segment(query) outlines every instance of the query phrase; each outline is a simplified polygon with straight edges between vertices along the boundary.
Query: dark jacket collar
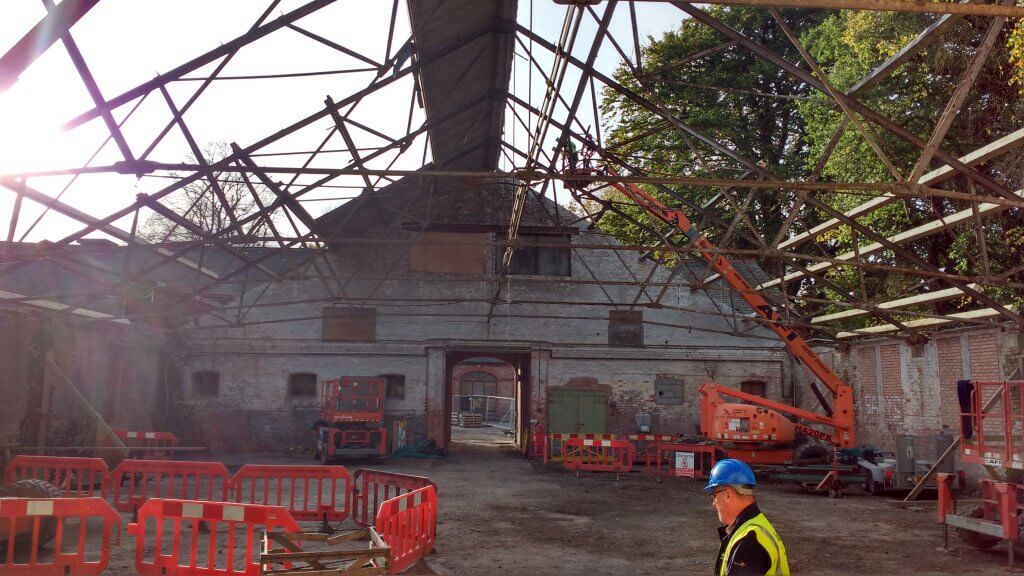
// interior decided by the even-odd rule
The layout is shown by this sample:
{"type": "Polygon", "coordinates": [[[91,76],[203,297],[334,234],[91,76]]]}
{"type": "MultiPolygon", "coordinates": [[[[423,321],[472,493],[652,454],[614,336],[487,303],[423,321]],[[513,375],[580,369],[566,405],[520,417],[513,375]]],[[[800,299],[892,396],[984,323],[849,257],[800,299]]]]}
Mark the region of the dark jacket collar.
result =
{"type": "Polygon", "coordinates": [[[722,526],[718,527],[719,536],[721,540],[725,540],[740,526],[761,513],[757,504],[754,502],[749,505],[740,512],[734,520],[728,527],[722,526]]]}

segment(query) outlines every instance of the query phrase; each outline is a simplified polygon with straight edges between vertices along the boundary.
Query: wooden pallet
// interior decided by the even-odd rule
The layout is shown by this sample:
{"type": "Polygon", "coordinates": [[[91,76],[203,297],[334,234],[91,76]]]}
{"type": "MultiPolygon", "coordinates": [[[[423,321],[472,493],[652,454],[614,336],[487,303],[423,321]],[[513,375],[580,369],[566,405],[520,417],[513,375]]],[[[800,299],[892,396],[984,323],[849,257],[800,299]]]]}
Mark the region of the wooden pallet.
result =
{"type": "Polygon", "coordinates": [[[465,428],[480,428],[483,424],[483,416],[480,414],[469,412],[459,412],[459,426],[465,428]]]}
{"type": "Polygon", "coordinates": [[[340,534],[269,532],[264,535],[264,552],[260,557],[262,575],[272,576],[314,575],[385,576],[389,574],[390,549],[373,527],[340,534]]]}

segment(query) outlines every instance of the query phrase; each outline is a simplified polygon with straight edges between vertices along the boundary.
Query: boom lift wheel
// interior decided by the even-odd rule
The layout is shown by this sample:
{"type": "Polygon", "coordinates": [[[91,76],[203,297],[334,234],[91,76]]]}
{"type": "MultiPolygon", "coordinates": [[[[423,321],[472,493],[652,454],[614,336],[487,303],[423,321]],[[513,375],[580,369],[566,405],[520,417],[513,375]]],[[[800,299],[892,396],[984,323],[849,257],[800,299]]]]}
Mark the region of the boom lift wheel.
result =
{"type": "MultiPolygon", "coordinates": [[[[23,479],[4,486],[0,486],[0,498],[8,497],[19,498],[59,498],[63,497],[62,491],[50,483],[37,479],[23,479]]],[[[39,532],[39,548],[43,547],[54,539],[57,529],[57,518],[48,518],[40,521],[39,532]]],[[[31,545],[32,537],[31,529],[26,533],[16,534],[14,542],[15,554],[26,553],[31,545]]],[[[9,542],[2,540],[8,536],[6,528],[0,536],[0,554],[6,554],[9,542]]]]}

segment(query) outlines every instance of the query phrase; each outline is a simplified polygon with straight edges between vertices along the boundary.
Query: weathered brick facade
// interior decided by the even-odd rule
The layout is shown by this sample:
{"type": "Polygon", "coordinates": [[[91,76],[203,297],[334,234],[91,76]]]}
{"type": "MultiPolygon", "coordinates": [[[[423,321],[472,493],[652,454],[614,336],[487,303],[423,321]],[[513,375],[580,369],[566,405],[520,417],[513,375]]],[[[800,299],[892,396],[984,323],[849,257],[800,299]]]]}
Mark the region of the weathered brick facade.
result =
{"type": "MultiPolygon", "coordinates": [[[[183,386],[201,442],[257,448],[308,444],[309,425],[315,418],[315,400],[287,398],[286,387],[289,372],[313,372],[320,379],[342,375],[404,375],[405,398],[387,400],[387,417],[409,420],[409,438],[445,442],[448,420],[449,355],[475,351],[522,358],[522,392],[529,400],[523,431],[545,429],[547,390],[587,377],[608,393],[607,427],[609,432],[632,432],[636,413],[651,413],[657,433],[693,432],[698,421],[699,385],[711,380],[738,387],[743,380],[765,381],[769,397],[790,402],[795,375],[780,342],[767,331],[742,317],[752,311],[720,289],[693,292],[688,284],[703,268],[682,271],[670,283],[670,274],[632,252],[614,251],[614,240],[597,230],[559,227],[549,212],[558,212],[563,222],[577,219],[552,205],[527,204],[522,225],[560,230],[582,249],[572,249],[568,275],[511,276],[499,288],[494,271],[503,249],[491,243],[503,237],[510,205],[509,187],[494,186],[471,192],[434,189],[430,203],[404,199],[400,194],[384,194],[374,203],[357,204],[321,219],[334,227],[320,232],[334,237],[329,263],[344,281],[345,305],[375,308],[374,342],[322,341],[322,309],[333,301],[320,280],[286,280],[273,283],[262,297],[262,302],[312,301],[247,310],[245,328],[202,327],[185,331],[189,354],[181,359],[184,377],[198,370],[217,370],[221,377],[218,397],[189,396],[188,383],[183,386]],[[468,239],[488,241],[482,257],[486,274],[450,270],[475,270],[476,266],[451,266],[437,250],[423,250],[419,219],[443,227],[448,242],[464,229],[468,239]],[[643,315],[642,347],[609,343],[609,312],[630,309],[643,315]],[[657,375],[676,375],[685,382],[683,405],[659,406],[653,397],[657,375]],[[423,268],[443,262],[445,272],[425,272],[423,268]],[[652,285],[641,291],[638,283],[649,276],[652,285]],[[420,244],[414,260],[408,247],[420,244]],[[222,415],[231,413],[229,428],[222,415]]],[[[477,251],[461,249],[458,254],[469,257],[477,251]]]]}
{"type": "Polygon", "coordinates": [[[858,444],[893,450],[896,434],[912,434],[922,438],[919,447],[921,457],[935,458],[933,437],[939,433],[954,434],[959,433],[959,406],[956,393],[956,381],[962,379],[1021,379],[1021,339],[1019,333],[1011,329],[976,328],[947,331],[933,334],[928,344],[915,346],[893,339],[866,341],[853,344],[847,352],[838,356],[839,363],[855,390],[858,444]]]}
{"type": "Polygon", "coordinates": [[[90,446],[95,440],[96,423],[70,386],[68,380],[111,425],[147,430],[164,423],[166,399],[163,378],[168,358],[163,335],[142,325],[128,326],[106,322],[82,322],[74,319],[52,318],[35,310],[12,307],[0,311],[0,446],[36,445],[42,417],[46,446],[90,446]]]}

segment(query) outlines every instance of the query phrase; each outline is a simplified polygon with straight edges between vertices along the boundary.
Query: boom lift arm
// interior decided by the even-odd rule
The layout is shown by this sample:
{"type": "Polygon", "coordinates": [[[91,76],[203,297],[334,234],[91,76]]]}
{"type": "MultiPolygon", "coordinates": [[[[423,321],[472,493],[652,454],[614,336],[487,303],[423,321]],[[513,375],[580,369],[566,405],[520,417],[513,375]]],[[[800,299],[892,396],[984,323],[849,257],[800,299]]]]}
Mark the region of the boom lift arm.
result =
{"type": "MultiPolygon", "coordinates": [[[[634,184],[622,182],[613,166],[605,163],[604,173],[591,168],[587,158],[582,168],[574,166],[576,158],[570,158],[568,170],[576,174],[613,176],[615,180],[607,183],[659,220],[675,227],[689,239],[696,250],[729,285],[760,317],[763,325],[770,329],[784,342],[791,354],[811,372],[829,391],[834,399],[831,409],[826,405],[827,416],[772,401],[716,384],[703,386],[701,390],[706,399],[705,404],[714,403],[720,393],[747,401],[756,406],[793,415],[831,428],[834,432],[826,434],[807,426],[795,425],[799,431],[843,448],[853,447],[854,443],[854,418],[852,389],[830,369],[795,330],[783,323],[782,316],[732,265],[726,257],[718,252],[714,244],[698,231],[684,212],[668,207],[658,199],[634,184]]],[[[703,421],[711,416],[702,414],[702,428],[709,435],[708,423],[703,421]]],[[[567,181],[567,186],[575,187],[582,182],[567,181]]]]}

